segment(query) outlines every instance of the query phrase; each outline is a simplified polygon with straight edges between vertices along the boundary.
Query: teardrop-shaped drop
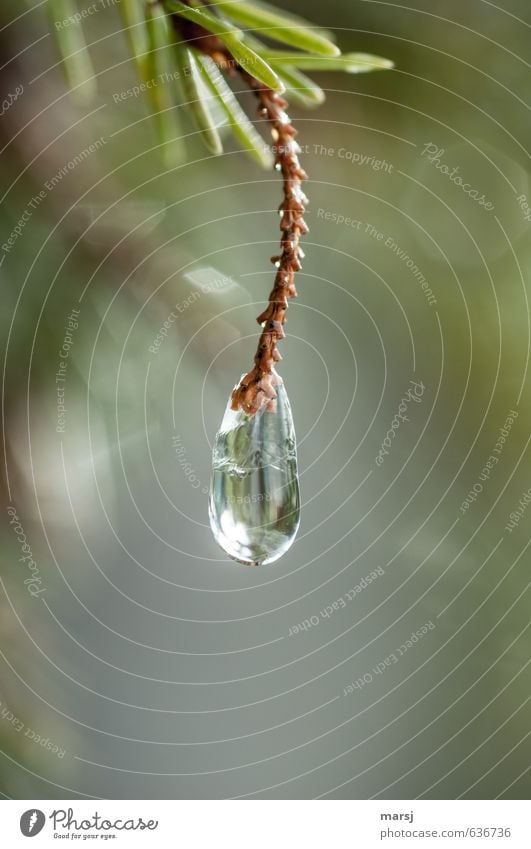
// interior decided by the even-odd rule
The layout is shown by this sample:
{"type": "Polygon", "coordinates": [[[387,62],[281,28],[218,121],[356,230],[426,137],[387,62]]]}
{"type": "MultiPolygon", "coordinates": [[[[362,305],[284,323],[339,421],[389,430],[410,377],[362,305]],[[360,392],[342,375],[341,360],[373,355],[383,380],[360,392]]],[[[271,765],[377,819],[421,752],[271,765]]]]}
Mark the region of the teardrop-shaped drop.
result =
{"type": "Polygon", "coordinates": [[[269,564],[278,559],[289,549],[296,535],[300,519],[300,504],[295,435],[290,404],[281,378],[275,374],[276,405],[274,410],[268,410],[266,405],[251,417],[240,410],[232,411],[229,401],[213,450],[213,466],[209,505],[210,522],[215,539],[221,547],[231,558],[249,565],[269,564]]]}

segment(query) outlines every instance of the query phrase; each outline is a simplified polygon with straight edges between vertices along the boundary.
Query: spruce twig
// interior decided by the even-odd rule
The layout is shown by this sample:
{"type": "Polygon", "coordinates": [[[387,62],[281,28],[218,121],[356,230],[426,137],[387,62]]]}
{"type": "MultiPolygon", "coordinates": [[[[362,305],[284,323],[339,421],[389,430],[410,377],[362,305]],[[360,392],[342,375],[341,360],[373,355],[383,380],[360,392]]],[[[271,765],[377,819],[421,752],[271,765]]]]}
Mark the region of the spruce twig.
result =
{"type": "Polygon", "coordinates": [[[296,297],[295,274],[301,267],[301,260],[304,254],[300,246],[300,237],[309,231],[303,217],[307,200],[302,188],[302,182],[308,178],[298,159],[300,148],[296,140],[297,133],[287,112],[288,103],[284,96],[252,75],[248,67],[243,67],[235,58],[225,40],[199,26],[196,21],[174,21],[184,37],[190,39],[196,48],[211,58],[221,69],[230,73],[236,70],[257,98],[259,116],[271,124],[275,167],[282,175],[283,200],[280,206],[281,253],[271,258],[277,269],[273,287],[269,296],[267,307],[256,319],[263,326],[254,360],[254,366],[242,379],[232,394],[232,408],[253,415],[264,406],[268,412],[275,409],[275,365],[281,358],[277,344],[285,335],[284,326],[289,298],[296,297]]]}
{"type": "Polygon", "coordinates": [[[271,259],[277,268],[273,289],[269,296],[267,307],[256,319],[263,328],[259,341],[252,370],[246,374],[234,391],[232,397],[232,407],[253,415],[265,404],[267,410],[275,409],[275,363],[282,359],[276,343],[285,337],[284,325],[289,298],[296,297],[295,274],[301,267],[301,260],[304,255],[300,245],[300,237],[309,231],[303,217],[307,200],[302,188],[302,182],[308,178],[298,159],[300,148],[296,140],[297,131],[293,126],[287,112],[288,103],[282,95],[264,87],[246,71],[240,71],[242,76],[258,98],[260,116],[270,121],[275,155],[275,166],[282,174],[283,199],[279,208],[281,236],[281,253],[271,259]]]}
{"type": "MultiPolygon", "coordinates": [[[[265,168],[273,162],[282,175],[283,199],[279,209],[281,216],[281,253],[272,258],[277,270],[267,307],[257,318],[262,328],[253,366],[233,392],[232,407],[253,415],[263,407],[272,411],[275,405],[275,364],[281,359],[277,344],[285,336],[284,325],[289,298],[296,296],[295,274],[301,267],[302,251],[299,238],[309,231],[303,217],[307,201],[301,185],[307,177],[298,160],[300,148],[296,141],[296,132],[287,113],[288,102],[283,93],[288,88],[294,101],[308,108],[323,102],[324,93],[303,71],[320,70],[356,73],[387,69],[394,65],[389,60],[363,53],[341,54],[331,35],[299,17],[260,0],[123,0],[122,13],[141,84],[145,84],[151,98],[160,143],[171,164],[181,156],[173,91],[158,84],[167,65],[177,61],[185,95],[199,131],[198,136],[213,156],[222,153],[222,139],[209,102],[212,98],[225,114],[228,127],[241,146],[265,168]],[[269,152],[222,75],[240,75],[257,98],[259,115],[271,124],[274,157],[269,152]],[[283,49],[272,49],[261,38],[285,45],[283,49]]],[[[82,40],[81,26],[56,33],[60,49],[71,83],[94,82],[86,49],[70,50],[73,32],[82,40]]],[[[76,0],[50,0],[50,7],[65,17],[76,0]]]]}

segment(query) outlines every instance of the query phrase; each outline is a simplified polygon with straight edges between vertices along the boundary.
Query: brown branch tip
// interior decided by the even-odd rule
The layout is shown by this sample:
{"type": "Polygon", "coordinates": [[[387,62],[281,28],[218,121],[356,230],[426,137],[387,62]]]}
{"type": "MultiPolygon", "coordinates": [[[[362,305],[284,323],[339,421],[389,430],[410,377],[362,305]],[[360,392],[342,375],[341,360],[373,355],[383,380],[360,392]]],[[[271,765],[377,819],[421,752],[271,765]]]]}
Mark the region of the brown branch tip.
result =
{"type": "Polygon", "coordinates": [[[240,409],[251,416],[264,407],[266,411],[274,411],[276,407],[275,383],[279,380],[274,365],[282,359],[276,343],[285,337],[284,326],[289,297],[296,297],[295,273],[301,269],[301,259],[305,256],[299,244],[300,236],[309,233],[303,217],[308,200],[302,189],[302,182],[308,178],[297,159],[301,150],[296,140],[297,133],[286,111],[288,104],[284,97],[261,83],[236,62],[224,44],[216,37],[196,25],[181,19],[178,23],[181,34],[195,46],[215,61],[220,69],[230,74],[236,70],[258,99],[258,115],[271,124],[275,169],[282,174],[283,200],[279,207],[281,236],[281,253],[271,258],[277,270],[266,308],[256,319],[262,327],[253,367],[242,379],[233,392],[231,405],[233,410],[240,409]]]}
{"type": "Polygon", "coordinates": [[[274,411],[276,406],[276,393],[274,387],[276,379],[275,365],[281,358],[276,342],[285,337],[284,325],[289,298],[296,297],[295,273],[301,269],[301,260],[304,256],[300,243],[300,236],[309,232],[303,216],[308,201],[302,189],[302,181],[308,179],[298,160],[300,148],[295,139],[297,133],[286,111],[287,101],[279,94],[264,86],[243,69],[239,72],[259,99],[258,114],[271,123],[275,168],[282,173],[283,189],[283,199],[279,208],[281,236],[281,253],[271,258],[277,269],[273,287],[270,293],[267,308],[256,318],[262,329],[254,361],[254,366],[243,378],[232,394],[232,410],[241,409],[251,416],[264,406],[267,411],[274,411]]]}

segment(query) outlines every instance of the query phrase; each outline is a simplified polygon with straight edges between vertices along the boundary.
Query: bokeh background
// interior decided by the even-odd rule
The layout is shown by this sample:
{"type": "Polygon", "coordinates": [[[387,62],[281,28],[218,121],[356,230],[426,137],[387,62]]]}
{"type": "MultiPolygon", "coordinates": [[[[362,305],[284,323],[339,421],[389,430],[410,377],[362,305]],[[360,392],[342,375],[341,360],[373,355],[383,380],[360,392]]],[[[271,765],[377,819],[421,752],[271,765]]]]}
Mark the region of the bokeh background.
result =
{"type": "Polygon", "coordinates": [[[6,798],[527,798],[530,789],[529,558],[529,275],[531,266],[529,152],[530,67],[528,2],[447,1],[295,0],[289,7],[336,32],[340,47],[391,57],[396,69],[369,75],[315,74],[328,96],[319,111],[292,110],[310,177],[307,256],[290,312],[281,370],[290,396],[298,437],[303,507],[299,537],[287,556],[269,567],[249,569],[226,560],[209,533],[207,505],[211,445],[232,386],[251,363],[257,331],[254,319],[270,290],[280,188],[276,174],[261,171],[230,142],[219,159],[204,153],[186,113],[183,117],[187,161],[167,167],[142,97],[114,98],[136,82],[117,8],[110,3],[85,20],[99,91],[92,103],[79,102],[65,87],[44,4],[5,2],[0,7],[1,96],[24,89],[0,119],[2,244],[26,212],[22,233],[0,259],[3,413],[0,729],[0,792],[6,798]],[[91,144],[96,147],[72,168],[67,165],[91,144]]]}

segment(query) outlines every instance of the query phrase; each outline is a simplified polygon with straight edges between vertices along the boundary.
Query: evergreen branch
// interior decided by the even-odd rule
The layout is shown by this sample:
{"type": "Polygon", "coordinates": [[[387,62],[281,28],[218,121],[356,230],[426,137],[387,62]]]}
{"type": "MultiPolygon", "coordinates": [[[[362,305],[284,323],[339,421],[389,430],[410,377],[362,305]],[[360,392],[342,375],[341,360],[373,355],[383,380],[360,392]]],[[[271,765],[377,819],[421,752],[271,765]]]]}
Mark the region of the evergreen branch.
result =
{"type": "Polygon", "coordinates": [[[306,51],[324,55],[335,56],[339,55],[340,51],[336,45],[300,19],[295,21],[287,15],[270,9],[261,7],[257,4],[243,0],[214,0],[215,4],[223,15],[240,25],[259,32],[272,39],[306,51]]]}
{"type": "Polygon", "coordinates": [[[178,46],[177,51],[177,66],[180,73],[180,77],[185,95],[188,99],[188,105],[205,146],[214,155],[219,155],[224,151],[216,122],[209,104],[209,94],[205,80],[202,73],[202,68],[191,49],[178,46]]]}
{"type": "Polygon", "coordinates": [[[221,107],[224,111],[235,136],[242,145],[263,168],[270,169],[273,164],[273,158],[263,139],[256,130],[254,126],[240,106],[237,99],[225,81],[214,61],[209,56],[199,58],[205,72],[205,78],[214,96],[218,98],[221,107]]]}
{"type": "MultiPolygon", "coordinates": [[[[218,101],[228,119],[233,136],[252,157],[265,164],[264,146],[230,89],[224,84],[230,100],[230,116],[226,102],[219,95],[219,76],[213,88],[208,71],[193,62],[193,51],[207,55],[226,73],[241,68],[266,87],[279,92],[288,90],[292,101],[304,108],[314,108],[324,102],[325,94],[321,87],[306,75],[306,71],[340,71],[348,73],[363,73],[392,68],[394,63],[384,58],[363,53],[341,54],[333,41],[333,34],[263,0],[211,0],[207,4],[197,0],[121,0],[119,7],[125,33],[140,83],[144,84],[154,117],[154,124],[164,158],[169,164],[184,160],[184,148],[176,110],[176,94],[168,85],[155,87],[152,83],[175,61],[186,100],[185,106],[199,131],[199,137],[212,155],[222,153],[222,143],[218,128],[220,123],[214,107],[218,101]],[[258,36],[284,42],[286,49],[269,48],[258,36]],[[183,53],[183,42],[185,51],[192,47],[192,53],[183,53]]],[[[54,30],[68,83],[80,100],[87,101],[94,96],[96,85],[90,55],[83,34],[82,22],[75,0],[48,0],[48,9],[53,21],[71,19],[71,25],[54,30]]]]}
{"type": "Polygon", "coordinates": [[[85,40],[81,22],[75,17],[78,11],[74,0],[48,0],[48,13],[52,27],[55,22],[71,19],[72,23],[68,26],[57,30],[56,38],[67,83],[80,102],[89,102],[95,94],[96,88],[94,71],[85,40]]]}
{"type": "MultiPolygon", "coordinates": [[[[149,47],[147,66],[148,77],[152,79],[175,78],[174,44],[168,18],[160,3],[150,3],[147,7],[146,18],[149,47]]],[[[167,85],[158,85],[147,88],[151,99],[160,142],[163,148],[163,155],[166,163],[171,167],[185,160],[185,153],[182,140],[183,133],[180,129],[172,89],[167,85]]]]}
{"type": "MultiPolygon", "coordinates": [[[[273,164],[281,172],[283,197],[280,207],[281,252],[272,258],[277,270],[266,309],[256,318],[262,328],[252,369],[244,376],[232,394],[232,407],[253,416],[260,408],[275,409],[276,364],[281,358],[277,344],[285,336],[284,325],[289,299],[296,296],[295,277],[304,256],[299,239],[309,231],[303,217],[307,200],[301,185],[307,177],[299,162],[296,132],[287,113],[288,102],[280,94],[288,87],[298,102],[308,107],[323,103],[325,93],[303,71],[342,71],[357,73],[391,68],[392,62],[363,52],[343,55],[327,34],[299,18],[258,0],[214,0],[208,6],[200,0],[122,0],[122,18],[126,25],[131,49],[141,80],[155,79],[170,72],[176,62],[187,104],[203,141],[212,154],[222,153],[222,145],[213,111],[214,105],[223,112],[236,139],[262,166],[269,167],[273,164]],[[259,117],[270,123],[274,156],[270,151],[241,107],[236,96],[225,80],[222,71],[230,75],[239,74],[257,98],[259,117]],[[256,34],[288,45],[292,50],[275,50],[258,40],[256,34]]],[[[166,86],[148,86],[161,140],[168,159],[173,160],[182,156],[172,91],[166,86]]],[[[65,61],[78,57],[67,71],[78,86],[88,75],[89,61],[80,30],[73,30],[67,41],[77,38],[77,50],[70,52],[71,44],[63,39],[60,49],[65,61]]],[[[74,0],[50,0],[50,5],[62,13],[74,0]]]]}
{"type": "Polygon", "coordinates": [[[244,35],[242,31],[216,17],[196,7],[190,7],[177,0],[166,0],[168,7],[185,19],[199,26],[211,34],[217,36],[240,66],[252,70],[253,76],[265,85],[277,91],[283,91],[283,86],[276,74],[266,61],[245,44],[243,40],[244,35]]]}

